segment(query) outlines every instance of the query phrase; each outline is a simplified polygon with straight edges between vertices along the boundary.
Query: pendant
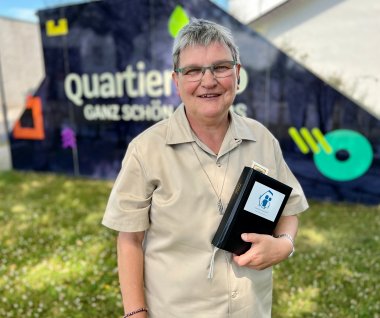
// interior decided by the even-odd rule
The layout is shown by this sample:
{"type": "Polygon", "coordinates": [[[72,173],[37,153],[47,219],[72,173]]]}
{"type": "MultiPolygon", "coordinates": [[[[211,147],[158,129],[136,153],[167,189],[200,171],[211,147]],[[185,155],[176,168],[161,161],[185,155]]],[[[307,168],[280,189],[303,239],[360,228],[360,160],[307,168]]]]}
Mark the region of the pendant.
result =
{"type": "Polygon", "coordinates": [[[223,204],[220,198],[219,199],[217,204],[218,208],[220,214],[223,215],[223,211],[224,209],[223,204]]]}

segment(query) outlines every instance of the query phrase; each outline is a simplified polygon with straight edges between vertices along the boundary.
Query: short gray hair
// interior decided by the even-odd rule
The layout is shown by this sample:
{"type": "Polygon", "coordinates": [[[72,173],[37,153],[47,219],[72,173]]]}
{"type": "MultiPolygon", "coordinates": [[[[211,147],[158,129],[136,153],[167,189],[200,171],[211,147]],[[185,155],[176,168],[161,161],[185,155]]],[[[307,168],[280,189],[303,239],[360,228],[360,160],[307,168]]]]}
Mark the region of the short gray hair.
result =
{"type": "Polygon", "coordinates": [[[230,49],[234,61],[240,63],[240,59],[238,47],[235,44],[230,30],[220,25],[208,20],[193,18],[190,22],[181,29],[174,41],[172,51],[173,63],[174,69],[178,68],[180,55],[181,51],[187,47],[196,45],[207,46],[212,43],[218,43],[225,44],[230,49]]]}

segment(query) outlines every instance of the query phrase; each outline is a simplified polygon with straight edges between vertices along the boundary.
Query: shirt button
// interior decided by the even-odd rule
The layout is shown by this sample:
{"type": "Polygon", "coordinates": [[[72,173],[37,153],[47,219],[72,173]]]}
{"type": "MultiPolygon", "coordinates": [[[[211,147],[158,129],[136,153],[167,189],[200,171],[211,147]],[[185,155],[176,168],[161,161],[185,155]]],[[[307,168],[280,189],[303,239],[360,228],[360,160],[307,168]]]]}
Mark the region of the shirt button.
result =
{"type": "Polygon", "coordinates": [[[218,161],[217,160],[216,164],[219,168],[220,167],[223,165],[218,161]]]}
{"type": "Polygon", "coordinates": [[[238,292],[237,291],[233,291],[231,294],[232,299],[233,298],[236,298],[238,294],[238,292]]]}

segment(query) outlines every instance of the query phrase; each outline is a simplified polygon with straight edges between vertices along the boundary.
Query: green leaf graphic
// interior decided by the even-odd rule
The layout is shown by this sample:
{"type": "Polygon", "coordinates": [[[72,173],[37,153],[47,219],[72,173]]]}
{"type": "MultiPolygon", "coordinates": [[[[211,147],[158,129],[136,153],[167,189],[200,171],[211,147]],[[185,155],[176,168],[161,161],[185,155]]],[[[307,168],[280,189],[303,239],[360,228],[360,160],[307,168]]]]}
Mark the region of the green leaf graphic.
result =
{"type": "Polygon", "coordinates": [[[176,37],[179,32],[185,25],[189,23],[189,19],[188,16],[185,11],[181,6],[177,5],[173,11],[169,19],[168,24],[168,30],[170,35],[174,38],[176,37]]]}

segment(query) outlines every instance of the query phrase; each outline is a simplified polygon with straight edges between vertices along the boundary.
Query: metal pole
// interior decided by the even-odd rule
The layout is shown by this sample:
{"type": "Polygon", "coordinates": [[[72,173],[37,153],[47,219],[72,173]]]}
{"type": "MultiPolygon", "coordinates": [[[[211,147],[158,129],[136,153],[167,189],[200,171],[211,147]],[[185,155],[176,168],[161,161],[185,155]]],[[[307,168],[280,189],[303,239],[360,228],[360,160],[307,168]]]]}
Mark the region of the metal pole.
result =
{"type": "Polygon", "coordinates": [[[1,59],[1,51],[0,53],[0,92],[2,109],[4,126],[5,126],[6,135],[6,139],[8,142],[8,144],[10,144],[9,135],[10,129],[9,131],[8,118],[6,101],[6,97],[5,93],[3,77],[1,59]]]}
{"type": "MultiPolygon", "coordinates": [[[[68,50],[67,35],[62,36],[63,50],[63,52],[64,68],[66,76],[70,72],[69,57],[68,50]]],[[[80,175],[79,161],[79,157],[77,145],[75,143],[75,147],[72,147],[72,155],[73,161],[74,173],[75,177],[80,175]]],[[[77,128],[74,111],[70,105],[68,105],[69,109],[69,117],[73,127],[72,127],[75,132],[75,138],[76,136],[77,128]]],[[[60,16],[64,16],[64,12],[62,12],[60,16]]],[[[65,102],[68,104],[68,101],[65,102]]]]}
{"type": "MultiPolygon", "coordinates": [[[[10,168],[12,168],[12,160],[10,148],[10,137],[9,135],[10,131],[8,123],[8,117],[7,110],[6,99],[3,76],[1,64],[1,53],[0,56],[0,98],[2,109],[5,132],[6,137],[5,138],[5,151],[8,153],[9,163],[10,168]]],[[[9,166],[5,166],[5,163],[8,161],[6,160],[1,163],[1,169],[2,169],[9,166]]],[[[0,136],[0,147],[2,148],[2,140],[2,136],[0,136]]],[[[2,149],[1,152],[3,155],[4,151],[2,149]]]]}

